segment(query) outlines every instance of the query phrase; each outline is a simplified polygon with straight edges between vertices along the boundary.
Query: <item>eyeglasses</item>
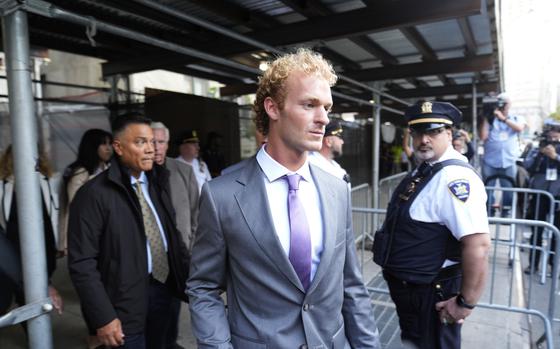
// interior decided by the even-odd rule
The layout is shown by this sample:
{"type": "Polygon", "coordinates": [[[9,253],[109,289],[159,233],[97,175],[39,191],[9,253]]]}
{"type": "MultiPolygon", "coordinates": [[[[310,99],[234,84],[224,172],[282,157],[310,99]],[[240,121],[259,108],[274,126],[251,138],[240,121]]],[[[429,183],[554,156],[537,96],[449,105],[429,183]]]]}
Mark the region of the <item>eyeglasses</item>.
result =
{"type": "Polygon", "coordinates": [[[431,138],[435,138],[436,137],[443,132],[446,128],[444,127],[439,127],[441,128],[426,130],[418,130],[410,129],[410,132],[411,136],[415,137],[419,137],[423,135],[425,135],[431,138]]]}

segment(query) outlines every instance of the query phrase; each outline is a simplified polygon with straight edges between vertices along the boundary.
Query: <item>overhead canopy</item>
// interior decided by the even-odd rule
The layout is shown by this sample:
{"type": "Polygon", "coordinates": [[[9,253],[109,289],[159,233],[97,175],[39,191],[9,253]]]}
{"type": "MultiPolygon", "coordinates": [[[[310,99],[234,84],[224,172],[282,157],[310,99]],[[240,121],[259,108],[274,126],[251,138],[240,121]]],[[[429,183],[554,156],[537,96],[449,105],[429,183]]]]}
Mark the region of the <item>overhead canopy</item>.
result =
{"type": "MultiPolygon", "coordinates": [[[[429,0],[311,0],[305,1],[283,0],[228,0],[52,0],[47,2],[61,9],[136,32],[183,47],[240,64],[236,66],[214,62],[183,52],[179,53],[149,43],[121,37],[89,26],[89,32],[96,34],[89,40],[84,26],[34,13],[29,14],[31,44],[104,59],[103,76],[126,74],[156,69],[163,69],[221,82],[226,85],[221,91],[222,95],[241,95],[254,92],[259,63],[273,58],[274,52],[221,34],[204,26],[194,24],[180,15],[188,15],[281,51],[304,45],[316,49],[333,62],[337,71],[347,77],[368,85],[378,81],[386,93],[412,101],[427,98],[449,99],[469,114],[473,85],[477,87],[478,97],[490,91],[499,91],[502,83],[500,62],[499,25],[495,15],[494,0],[455,0],[451,1],[429,0]]],[[[335,89],[340,93],[365,100],[372,99],[371,91],[342,79],[335,89]]],[[[336,111],[360,111],[368,108],[346,99],[335,98],[336,111]]],[[[404,105],[382,98],[382,103],[402,110],[404,105]]]]}

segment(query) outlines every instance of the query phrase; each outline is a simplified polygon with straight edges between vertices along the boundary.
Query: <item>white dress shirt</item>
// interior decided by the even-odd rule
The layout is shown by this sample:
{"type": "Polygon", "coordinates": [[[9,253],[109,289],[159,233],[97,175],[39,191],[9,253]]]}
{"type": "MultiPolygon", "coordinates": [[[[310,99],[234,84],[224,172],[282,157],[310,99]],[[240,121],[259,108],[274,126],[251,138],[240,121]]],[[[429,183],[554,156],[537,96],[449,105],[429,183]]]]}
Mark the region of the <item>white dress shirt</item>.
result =
{"type": "Polygon", "coordinates": [[[334,160],[330,160],[324,157],[321,153],[317,152],[309,152],[309,161],[310,163],[319,167],[325,171],[340,179],[344,180],[344,176],[348,173],[334,160]]]}
{"type": "Polygon", "coordinates": [[[258,163],[265,175],[264,180],[268,202],[275,230],[286,256],[289,256],[290,242],[290,231],[288,207],[288,183],[284,176],[296,173],[302,177],[299,184],[298,197],[301,201],[304,207],[310,231],[311,249],[311,280],[313,280],[320,261],[323,248],[323,221],[321,213],[321,205],[318,191],[310,172],[308,160],[300,169],[294,172],[286,168],[275,160],[268,154],[263,146],[257,154],[256,158],[258,163]]]}
{"type": "MultiPolygon", "coordinates": [[[[150,197],[149,192],[149,185],[148,180],[144,172],[142,172],[137,180],[135,177],[131,176],[131,184],[136,192],[136,183],[137,181],[141,183],[142,192],[145,199],[153,213],[155,217],[163,242],[164,248],[167,253],[168,250],[167,243],[163,227],[161,223],[157,212],[150,197]]],[[[152,273],[152,263],[151,252],[149,244],[149,241],[147,241],[147,247],[148,269],[148,273],[152,273]]]]}

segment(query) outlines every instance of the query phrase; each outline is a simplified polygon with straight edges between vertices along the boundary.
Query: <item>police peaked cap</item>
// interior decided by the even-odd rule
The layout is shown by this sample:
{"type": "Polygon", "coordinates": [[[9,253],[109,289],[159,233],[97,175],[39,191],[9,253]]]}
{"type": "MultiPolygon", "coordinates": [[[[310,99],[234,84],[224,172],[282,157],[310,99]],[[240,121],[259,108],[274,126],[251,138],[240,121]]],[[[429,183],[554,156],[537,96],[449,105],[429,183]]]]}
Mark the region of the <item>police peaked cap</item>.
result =
{"type": "Polygon", "coordinates": [[[198,135],[196,130],[185,130],[180,136],[177,141],[177,142],[180,146],[180,144],[195,142],[199,142],[199,140],[198,135]]]}
{"type": "Polygon", "coordinates": [[[325,128],[325,132],[324,136],[342,136],[343,129],[339,121],[335,119],[334,119],[329,122],[325,128]]]}
{"type": "Polygon", "coordinates": [[[449,102],[426,101],[424,102],[418,102],[405,110],[405,119],[408,125],[411,129],[424,130],[430,130],[440,128],[445,126],[450,127],[455,126],[460,124],[462,119],[462,114],[460,110],[449,102]]]}

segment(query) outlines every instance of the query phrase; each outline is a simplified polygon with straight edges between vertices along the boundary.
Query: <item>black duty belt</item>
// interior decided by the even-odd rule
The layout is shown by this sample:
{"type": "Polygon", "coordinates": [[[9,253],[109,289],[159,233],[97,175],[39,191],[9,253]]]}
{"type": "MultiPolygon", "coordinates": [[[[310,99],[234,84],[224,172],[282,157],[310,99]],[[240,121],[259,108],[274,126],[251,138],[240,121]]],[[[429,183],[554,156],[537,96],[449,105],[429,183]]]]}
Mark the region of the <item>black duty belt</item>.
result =
{"type": "Polygon", "coordinates": [[[432,283],[426,284],[422,284],[412,283],[398,278],[386,271],[383,271],[383,275],[386,280],[393,283],[401,285],[408,288],[422,288],[431,287],[435,283],[441,281],[459,276],[462,274],[461,264],[460,263],[441,269],[436,277],[432,283]]]}

